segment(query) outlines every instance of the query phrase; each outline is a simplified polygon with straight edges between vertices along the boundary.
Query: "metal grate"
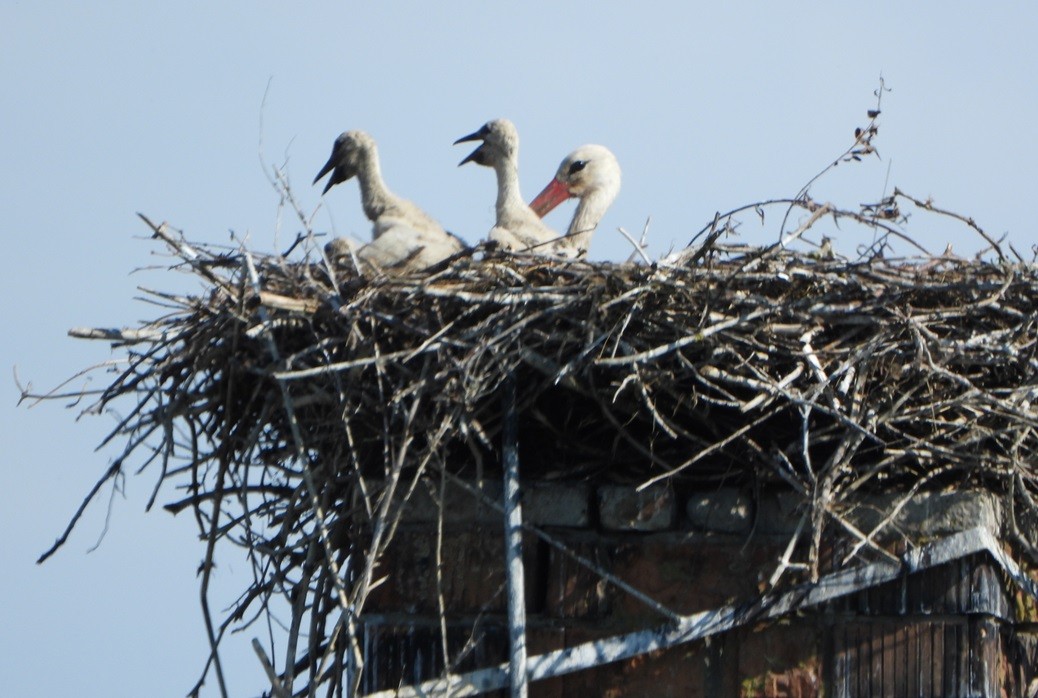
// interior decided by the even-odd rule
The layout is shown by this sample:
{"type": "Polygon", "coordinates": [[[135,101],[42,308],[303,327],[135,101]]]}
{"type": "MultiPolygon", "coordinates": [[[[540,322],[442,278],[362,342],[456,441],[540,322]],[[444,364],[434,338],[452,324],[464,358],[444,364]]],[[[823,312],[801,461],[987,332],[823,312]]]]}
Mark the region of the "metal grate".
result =
{"type": "MultiPolygon", "coordinates": [[[[390,620],[366,619],[362,635],[362,647],[364,662],[361,686],[361,694],[413,684],[443,675],[442,639],[439,625],[398,622],[390,620]]],[[[447,637],[453,671],[464,671],[495,664],[507,660],[508,641],[506,628],[496,623],[480,623],[476,627],[472,623],[461,625],[448,625],[447,637]]]]}
{"type": "Polygon", "coordinates": [[[999,644],[999,623],[989,618],[969,617],[968,618],[895,620],[878,619],[840,623],[833,627],[834,650],[829,695],[839,698],[877,698],[893,696],[917,696],[921,698],[996,698],[1001,696],[996,667],[999,644]]]}

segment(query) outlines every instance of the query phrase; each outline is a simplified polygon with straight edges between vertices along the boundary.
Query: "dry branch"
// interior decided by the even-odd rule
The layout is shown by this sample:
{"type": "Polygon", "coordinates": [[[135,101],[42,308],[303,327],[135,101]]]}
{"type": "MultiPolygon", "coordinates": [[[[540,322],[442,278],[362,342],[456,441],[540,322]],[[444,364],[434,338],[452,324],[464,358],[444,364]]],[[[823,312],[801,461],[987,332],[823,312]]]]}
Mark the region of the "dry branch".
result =
{"type": "MultiPolygon", "coordinates": [[[[351,690],[362,671],[357,629],[368,594],[379,583],[374,564],[390,543],[417,487],[442,492],[443,478],[473,480],[500,469],[501,384],[515,374],[523,476],[635,483],[668,479],[677,488],[715,487],[718,480],[793,488],[804,500],[805,521],[771,579],[788,585],[819,575],[818,541],[824,530],[850,531],[859,557],[890,558],[876,543],[882,530],[855,530],[843,516],[868,492],[979,485],[1004,495],[1018,520],[1033,520],[1038,484],[1031,454],[1037,450],[1038,270],[1000,253],[994,262],[942,256],[900,260],[869,253],[855,260],[796,250],[791,241],[837,217],[904,236],[890,219],[891,205],[849,213],[804,197],[780,203],[807,212],[804,222],[766,249],[721,243],[732,230],[730,214],[714,219],[701,246],[674,256],[668,266],[575,262],[496,254],[461,258],[434,274],[395,279],[359,276],[354,268],[330,266],[310,240],[297,246],[299,260],[188,243],[165,224],[148,226],[174,256],[176,267],[194,273],[206,291],[190,298],[158,295],[164,315],[137,328],[76,330],[73,336],[111,341],[125,359],[103,367],[105,388],[82,393],[91,414],[130,404],[107,440],[121,442],[124,451],[86,499],[84,506],[131,461],[152,471],[170,497],[169,510],[191,510],[208,544],[202,587],[222,545],[248,548],[256,578],[221,622],[208,624],[214,664],[225,630],[284,595],[291,611],[288,646],[257,655],[285,658],[270,686],[288,694],[303,681],[351,690]]],[[[897,193],[934,220],[973,223],[897,193]]]]}

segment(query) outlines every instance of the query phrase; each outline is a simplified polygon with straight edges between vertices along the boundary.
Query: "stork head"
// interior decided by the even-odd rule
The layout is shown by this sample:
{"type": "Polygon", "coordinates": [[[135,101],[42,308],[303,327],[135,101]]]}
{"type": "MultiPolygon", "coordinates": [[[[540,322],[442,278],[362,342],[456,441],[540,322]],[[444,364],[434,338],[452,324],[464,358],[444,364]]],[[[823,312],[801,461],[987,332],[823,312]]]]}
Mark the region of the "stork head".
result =
{"type": "Polygon", "coordinates": [[[541,218],[569,197],[583,198],[593,195],[601,196],[610,203],[618,194],[621,184],[621,171],[616,158],[608,148],[600,145],[589,144],[577,148],[562,161],[553,180],[537,196],[529,205],[541,218]]]}
{"type": "Polygon", "coordinates": [[[376,146],[374,141],[366,132],[353,130],[342,133],[335,141],[331,155],[314,180],[314,185],[328,173],[332,173],[322,193],[326,193],[330,188],[357,175],[365,160],[371,152],[375,152],[376,146]]]}
{"type": "Polygon", "coordinates": [[[506,119],[497,119],[487,123],[477,131],[473,133],[458,139],[454,144],[475,141],[482,141],[481,145],[460,162],[459,166],[469,162],[474,162],[480,165],[491,167],[497,162],[504,159],[517,157],[519,139],[517,131],[513,123],[506,119]]]}

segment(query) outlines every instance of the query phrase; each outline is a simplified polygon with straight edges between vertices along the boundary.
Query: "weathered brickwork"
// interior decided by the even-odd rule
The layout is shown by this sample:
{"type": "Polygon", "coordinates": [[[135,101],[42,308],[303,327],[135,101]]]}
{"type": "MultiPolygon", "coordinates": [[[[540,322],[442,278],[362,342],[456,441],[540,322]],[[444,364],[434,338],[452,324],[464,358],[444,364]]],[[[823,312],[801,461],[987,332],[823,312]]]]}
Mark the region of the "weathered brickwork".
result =
{"type": "MultiPolygon", "coordinates": [[[[976,675],[974,696],[1027,684],[1034,677],[1012,656],[1034,654],[1031,636],[1008,635],[1000,620],[1013,614],[1011,599],[996,570],[980,560],[966,560],[875,588],[779,621],[746,625],[713,637],[531,684],[531,696],[730,696],[772,698],[811,698],[823,695],[856,695],[859,682],[877,695],[904,680],[898,672],[914,671],[918,695],[940,695],[959,674],[976,675]],[[921,672],[930,665],[917,659],[939,649],[949,678],[924,679],[921,672]],[[843,693],[822,690],[826,683],[846,687],[843,693]]],[[[522,502],[526,519],[596,567],[594,571],[530,532],[524,538],[529,653],[535,655],[666,623],[664,616],[603,578],[600,571],[617,577],[673,611],[687,615],[757,598],[779,563],[804,512],[790,492],[753,499],[747,492],[731,488],[683,495],[664,485],[638,491],[634,486],[525,483],[522,502]]],[[[451,623],[451,647],[479,628],[481,666],[505,660],[506,640],[502,526],[498,510],[448,487],[440,587],[451,623]]],[[[386,579],[372,594],[364,611],[372,618],[420,620],[431,628],[437,624],[436,501],[431,497],[412,510],[375,572],[386,579]]],[[[998,529],[1001,513],[988,494],[923,495],[902,507],[896,521],[898,535],[934,536],[978,525],[998,529]]],[[[899,499],[884,496],[842,515],[861,531],[870,532],[899,499]]],[[[824,541],[820,556],[823,572],[846,555],[849,543],[824,541]]],[[[423,656],[437,656],[437,634],[429,632],[423,656]]],[[[488,483],[482,490],[490,499],[500,491],[488,483]]],[[[385,646],[397,630],[378,635],[385,646]]],[[[413,634],[398,641],[414,646],[413,634]]],[[[383,687],[399,683],[390,681],[382,671],[383,687]]]]}

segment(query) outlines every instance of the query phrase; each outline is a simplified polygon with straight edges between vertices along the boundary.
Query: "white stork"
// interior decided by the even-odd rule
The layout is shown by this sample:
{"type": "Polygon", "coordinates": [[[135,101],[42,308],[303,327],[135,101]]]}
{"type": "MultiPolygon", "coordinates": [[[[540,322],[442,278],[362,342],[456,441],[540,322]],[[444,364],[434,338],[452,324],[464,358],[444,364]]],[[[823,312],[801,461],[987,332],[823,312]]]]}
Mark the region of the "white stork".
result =
{"type": "Polygon", "coordinates": [[[355,176],[359,182],[363,209],[367,218],[373,222],[373,241],[359,246],[345,239],[334,240],[326,249],[330,254],[342,254],[350,250],[362,261],[389,273],[405,273],[427,268],[463,251],[466,247],[461,240],[447,232],[433,219],[413,203],[394,194],[387,188],[382,178],[376,144],[369,135],[361,131],[346,131],[336,139],[331,155],[314,180],[314,184],[331,171],[331,175],[322,193],[327,193],[330,188],[355,176]]]}
{"type": "Polygon", "coordinates": [[[523,199],[520,190],[518,174],[518,156],[519,138],[515,126],[506,119],[497,119],[487,123],[476,132],[458,139],[455,144],[473,141],[482,141],[481,145],[459,163],[474,162],[494,169],[497,177],[498,189],[496,204],[496,222],[488,237],[505,249],[516,251],[528,251],[540,254],[555,254],[559,235],[545,225],[523,199]]]}

